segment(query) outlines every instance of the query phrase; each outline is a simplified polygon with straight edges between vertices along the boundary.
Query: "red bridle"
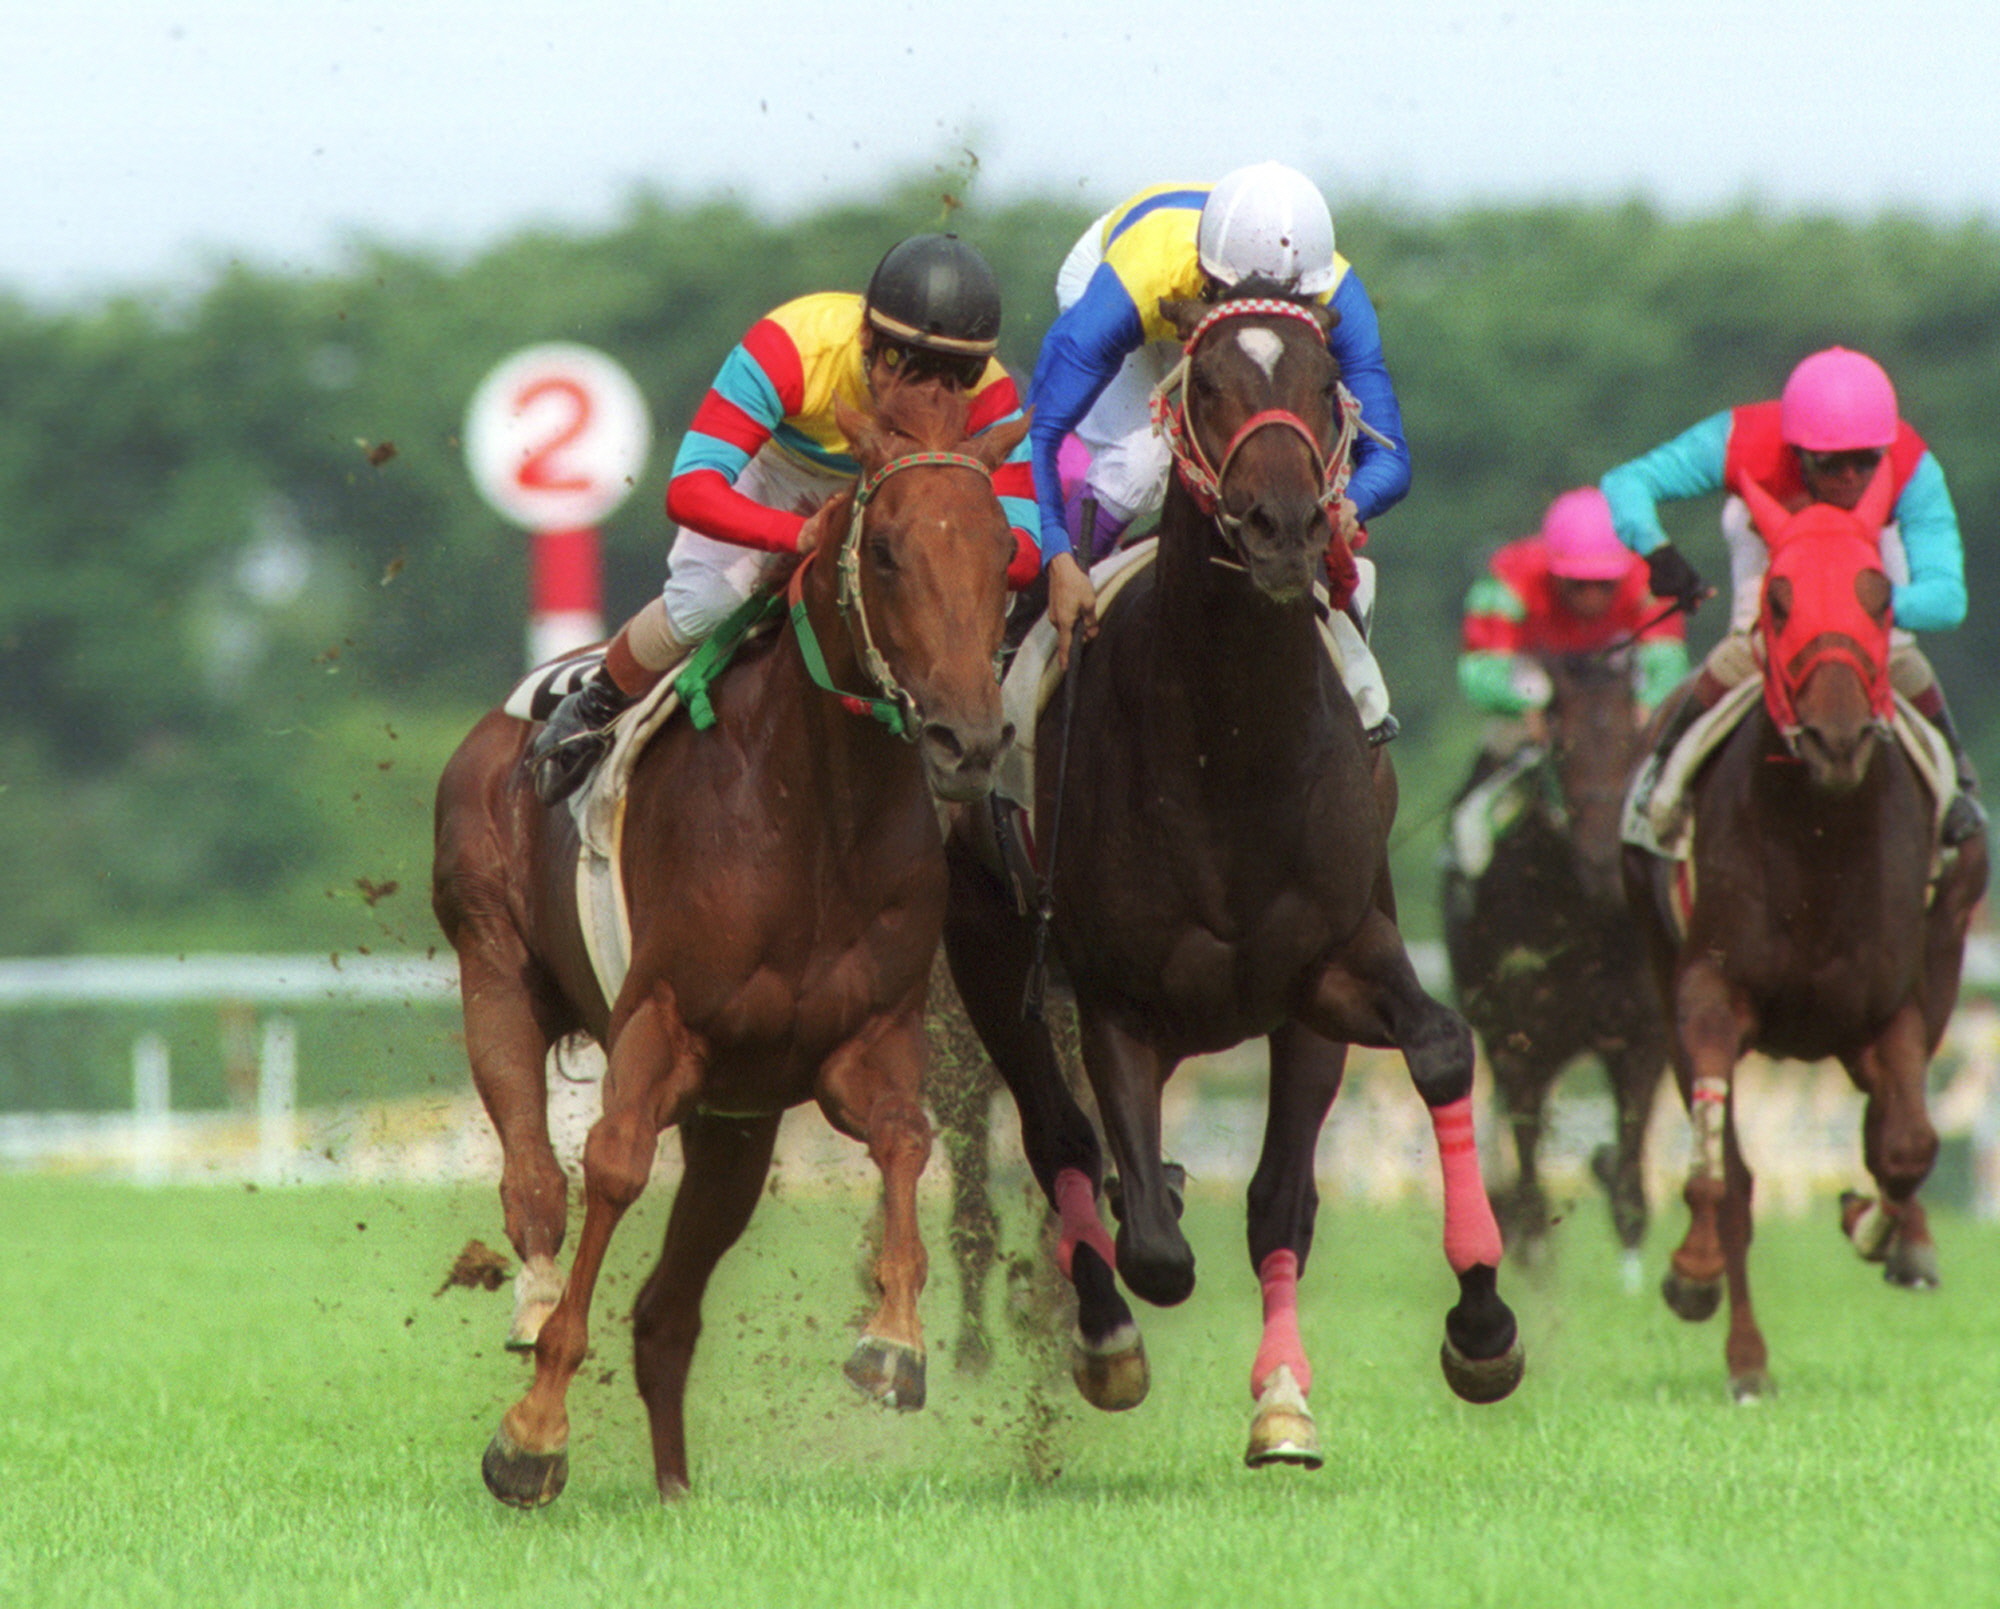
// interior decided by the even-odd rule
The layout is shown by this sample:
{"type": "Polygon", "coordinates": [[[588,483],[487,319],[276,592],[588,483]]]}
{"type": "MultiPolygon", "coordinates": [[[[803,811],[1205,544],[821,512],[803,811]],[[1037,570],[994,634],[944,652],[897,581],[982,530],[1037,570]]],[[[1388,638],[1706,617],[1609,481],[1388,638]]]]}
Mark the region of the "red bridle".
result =
{"type": "Polygon", "coordinates": [[[1195,350],[1209,331],[1229,319],[1245,317],[1285,317],[1305,322],[1322,341],[1325,329],[1309,308],[1296,302],[1264,298],[1248,298],[1219,304],[1198,323],[1183,344],[1183,358],[1153,392],[1151,407],[1155,429],[1166,438],[1181,480],[1200,511],[1230,528],[1238,522],[1220,511],[1222,483],[1242,446],[1252,434],[1272,426],[1293,431],[1308,444],[1321,486],[1318,502],[1332,519],[1352,472],[1351,448],[1357,429],[1369,429],[1360,420],[1360,403],[1342,384],[1337,390],[1341,425],[1331,452],[1323,451],[1315,433],[1295,412],[1277,407],[1252,414],[1232,435],[1218,464],[1211,464],[1187,418],[1186,379],[1195,350]]]}

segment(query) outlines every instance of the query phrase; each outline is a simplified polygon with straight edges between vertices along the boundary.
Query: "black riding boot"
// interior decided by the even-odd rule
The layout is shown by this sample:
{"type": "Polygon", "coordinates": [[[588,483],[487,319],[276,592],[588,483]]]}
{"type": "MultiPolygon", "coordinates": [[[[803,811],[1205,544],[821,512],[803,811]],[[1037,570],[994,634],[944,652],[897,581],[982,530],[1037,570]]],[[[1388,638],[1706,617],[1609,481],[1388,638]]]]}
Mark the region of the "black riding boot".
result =
{"type": "Polygon", "coordinates": [[[1955,847],[1984,832],[1987,824],[1987,815],[1977,796],[1978,776],[1963,747],[1948,709],[1940,702],[1938,713],[1927,718],[1945,739],[1954,760],[1957,792],[1941,823],[1940,836],[1944,847],[1955,847]]]}
{"type": "Polygon", "coordinates": [[[633,703],[601,666],[557,706],[527,751],[538,797],[547,805],[555,805],[578,789],[612,746],[611,723],[633,703]]]}

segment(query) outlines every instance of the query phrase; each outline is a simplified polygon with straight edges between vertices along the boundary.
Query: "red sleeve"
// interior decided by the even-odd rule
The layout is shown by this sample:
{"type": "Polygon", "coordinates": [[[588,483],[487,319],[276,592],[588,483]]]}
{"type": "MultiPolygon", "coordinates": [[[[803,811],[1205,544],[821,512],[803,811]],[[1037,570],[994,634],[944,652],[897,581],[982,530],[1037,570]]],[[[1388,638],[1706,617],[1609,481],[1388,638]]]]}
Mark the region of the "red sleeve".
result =
{"type": "Polygon", "coordinates": [[[672,477],[667,488],[666,514],[676,524],[716,539],[771,552],[795,553],[806,516],[760,504],[736,491],[720,472],[710,469],[695,469],[672,477]]]}

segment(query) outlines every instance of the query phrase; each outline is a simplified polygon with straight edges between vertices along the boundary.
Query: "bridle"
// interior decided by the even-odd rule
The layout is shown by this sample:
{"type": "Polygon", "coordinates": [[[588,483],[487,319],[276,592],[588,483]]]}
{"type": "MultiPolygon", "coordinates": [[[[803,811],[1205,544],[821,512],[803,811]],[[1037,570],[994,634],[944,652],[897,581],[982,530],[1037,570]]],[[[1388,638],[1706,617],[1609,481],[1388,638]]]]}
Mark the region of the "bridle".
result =
{"type": "Polygon", "coordinates": [[[1252,434],[1273,427],[1290,430],[1307,442],[1320,484],[1318,503],[1332,521],[1353,471],[1351,450],[1358,431],[1387,446],[1393,446],[1389,439],[1361,420],[1361,402],[1342,383],[1336,382],[1337,411],[1340,423],[1331,452],[1323,451],[1316,434],[1294,411],[1280,408],[1263,409],[1244,421],[1227,443],[1218,465],[1210,461],[1189,419],[1187,380],[1195,351],[1209,331],[1228,320],[1245,317],[1284,317],[1307,323],[1318,339],[1324,340],[1324,328],[1307,305],[1273,298],[1246,298],[1220,304],[1202,318],[1183,343],[1181,359],[1154,389],[1150,403],[1154,429],[1167,440],[1178,475],[1201,513],[1212,518],[1233,540],[1242,520],[1222,510],[1222,485],[1238,453],[1252,434]]]}
{"type": "Polygon", "coordinates": [[[863,668],[881,696],[848,693],[834,685],[823,652],[807,612],[802,585],[818,549],[794,570],[786,593],[787,603],[802,657],[813,683],[835,696],[850,713],[872,717],[905,741],[916,742],[921,724],[916,700],[899,682],[876,644],[869,621],[860,580],[860,550],[867,509],[884,482],[901,471],[921,467],[958,467],[972,470],[991,483],[991,470],[980,459],[958,452],[925,450],[893,458],[860,481],[853,493],[845,534],[837,556],[837,600],[863,668]]]}

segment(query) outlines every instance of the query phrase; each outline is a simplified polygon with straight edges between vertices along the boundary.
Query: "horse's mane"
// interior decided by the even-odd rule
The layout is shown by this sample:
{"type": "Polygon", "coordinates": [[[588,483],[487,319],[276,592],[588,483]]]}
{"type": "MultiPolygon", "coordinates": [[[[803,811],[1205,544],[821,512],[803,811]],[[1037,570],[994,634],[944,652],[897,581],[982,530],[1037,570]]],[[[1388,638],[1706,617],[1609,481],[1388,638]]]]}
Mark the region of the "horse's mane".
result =
{"type": "Polygon", "coordinates": [[[1252,299],[1276,300],[1309,307],[1322,306],[1315,298],[1289,289],[1282,282],[1260,275],[1251,275],[1231,286],[1219,288],[1213,299],[1217,304],[1252,299]]]}
{"type": "Polygon", "coordinates": [[[875,398],[875,418],[883,430],[911,441],[922,451],[948,451],[968,440],[969,395],[933,379],[895,383],[883,389],[875,398]]]}

